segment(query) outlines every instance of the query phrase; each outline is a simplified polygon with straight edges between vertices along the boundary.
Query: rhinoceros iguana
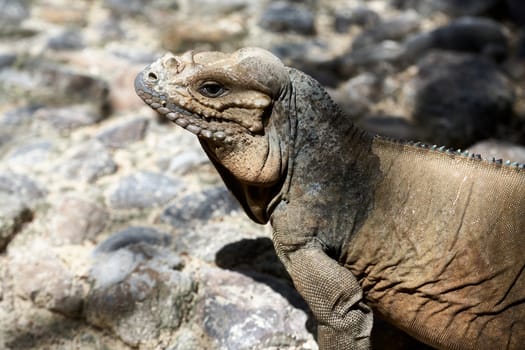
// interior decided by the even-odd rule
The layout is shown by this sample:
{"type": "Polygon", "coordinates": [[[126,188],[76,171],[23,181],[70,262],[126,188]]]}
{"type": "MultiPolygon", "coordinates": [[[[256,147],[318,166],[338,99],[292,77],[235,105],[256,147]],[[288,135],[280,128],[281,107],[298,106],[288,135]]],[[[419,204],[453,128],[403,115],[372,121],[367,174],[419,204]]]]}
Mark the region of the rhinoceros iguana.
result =
{"type": "Polygon", "coordinates": [[[275,249],[297,288],[318,320],[318,341],[321,349],[369,349],[373,313],[428,345],[444,349],[525,349],[525,165],[482,160],[480,156],[421,144],[394,141],[362,132],[338,109],[318,82],[300,71],[284,66],[279,59],[263,49],[245,48],[230,54],[217,52],[187,53],[180,56],[167,54],[143,70],[135,80],[136,92],[149,106],[198,137],[203,148],[250,218],[259,223],[271,222],[275,249]]]}

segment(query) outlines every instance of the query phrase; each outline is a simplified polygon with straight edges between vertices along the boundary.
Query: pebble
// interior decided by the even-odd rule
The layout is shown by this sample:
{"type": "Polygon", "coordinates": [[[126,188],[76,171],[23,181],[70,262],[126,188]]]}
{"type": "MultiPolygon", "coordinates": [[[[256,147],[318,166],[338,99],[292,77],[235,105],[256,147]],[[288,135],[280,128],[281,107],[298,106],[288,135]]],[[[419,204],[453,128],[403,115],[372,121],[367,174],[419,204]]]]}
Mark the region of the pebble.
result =
{"type": "Polygon", "coordinates": [[[34,240],[26,247],[23,254],[18,253],[13,255],[9,263],[10,272],[16,275],[14,290],[18,295],[33,302],[37,306],[71,317],[79,317],[82,311],[83,299],[85,295],[84,287],[83,283],[75,278],[75,274],[64,263],[61,258],[52,247],[42,240],[34,240]]]}
{"type": "Polygon", "coordinates": [[[16,197],[12,195],[6,195],[3,193],[0,194],[0,253],[4,251],[6,247],[12,239],[20,230],[23,224],[32,220],[33,214],[31,210],[21,201],[16,197]]]}
{"type": "Polygon", "coordinates": [[[69,195],[56,201],[49,215],[49,223],[50,231],[53,232],[53,241],[60,244],[81,244],[87,240],[94,241],[99,233],[101,233],[109,222],[110,217],[109,212],[104,208],[95,202],[69,195]]]}
{"type": "Polygon", "coordinates": [[[143,346],[147,348],[155,348],[159,346],[159,339],[166,333],[170,334],[180,326],[192,305],[192,301],[196,290],[196,284],[190,275],[185,272],[174,269],[173,261],[181,260],[170,251],[147,243],[142,242],[101,255],[97,253],[95,263],[90,273],[93,287],[88,293],[85,302],[84,312],[89,323],[108,330],[132,347],[143,346]]]}
{"type": "Polygon", "coordinates": [[[501,62],[508,54],[508,40],[501,25],[493,20],[484,18],[462,17],[448,24],[429,32],[418,34],[408,39],[405,43],[405,58],[411,61],[420,58],[427,52],[432,49],[437,50],[477,53],[501,62]]]}
{"type": "Polygon", "coordinates": [[[340,33],[344,33],[348,31],[352,26],[358,26],[366,28],[372,28],[379,24],[381,20],[379,14],[371,9],[362,6],[354,8],[343,8],[335,10],[334,21],[334,29],[340,33]]]}
{"type": "Polygon", "coordinates": [[[224,186],[220,186],[214,187],[198,192],[191,193],[179,199],[173,204],[167,207],[163,212],[159,218],[161,222],[170,224],[174,227],[190,227],[209,220],[214,217],[222,217],[240,209],[240,206],[232,195],[224,186]]]}
{"type": "Polygon", "coordinates": [[[415,95],[413,118],[416,125],[424,131],[426,141],[437,145],[452,145],[459,148],[464,148],[476,142],[494,135],[497,130],[498,126],[508,124],[515,99],[514,89],[507,79],[492,62],[476,56],[447,53],[435,53],[427,56],[418,63],[419,73],[412,82],[412,89],[415,95]]]}
{"type": "Polygon", "coordinates": [[[36,182],[26,175],[10,172],[0,172],[0,195],[7,195],[16,197],[23,203],[30,206],[45,195],[46,191],[39,186],[36,182]]]}
{"type": "Polygon", "coordinates": [[[282,1],[274,1],[276,2],[271,2],[261,16],[259,23],[260,26],[265,29],[276,32],[294,32],[305,35],[312,35],[316,32],[313,13],[303,5],[282,1]]]}
{"type": "Polygon", "coordinates": [[[202,287],[205,297],[197,308],[202,313],[198,316],[202,320],[205,333],[216,341],[218,348],[230,349],[271,348],[286,348],[302,345],[304,349],[312,349],[314,345],[312,335],[303,327],[307,321],[307,315],[304,310],[289,305],[302,304],[299,296],[291,287],[277,280],[271,278],[253,274],[253,278],[238,273],[212,268],[205,268],[201,272],[203,283],[202,287]],[[279,333],[275,333],[275,329],[280,329],[279,333]]]}
{"type": "Polygon", "coordinates": [[[128,121],[120,122],[118,124],[107,127],[102,130],[95,136],[101,143],[110,148],[123,148],[135,142],[143,139],[148,124],[148,120],[144,118],[136,118],[128,121]]]}
{"type": "Polygon", "coordinates": [[[160,232],[153,228],[133,226],[117,232],[113,234],[102,242],[98,244],[94,253],[97,255],[103,253],[110,253],[129,247],[129,246],[141,243],[145,243],[149,245],[169,246],[171,242],[171,236],[160,232]]]}
{"type": "Polygon", "coordinates": [[[147,171],[141,171],[123,178],[111,188],[107,196],[107,202],[110,207],[114,209],[131,209],[135,208],[139,209],[150,208],[165,204],[172,199],[182,191],[183,185],[181,181],[161,174],[147,171]]]}
{"type": "Polygon", "coordinates": [[[117,170],[117,165],[113,160],[112,156],[104,145],[94,139],[74,146],[65,152],[61,161],[56,168],[59,173],[66,178],[74,180],[78,180],[85,183],[94,183],[101,177],[115,173],[117,170]]]}

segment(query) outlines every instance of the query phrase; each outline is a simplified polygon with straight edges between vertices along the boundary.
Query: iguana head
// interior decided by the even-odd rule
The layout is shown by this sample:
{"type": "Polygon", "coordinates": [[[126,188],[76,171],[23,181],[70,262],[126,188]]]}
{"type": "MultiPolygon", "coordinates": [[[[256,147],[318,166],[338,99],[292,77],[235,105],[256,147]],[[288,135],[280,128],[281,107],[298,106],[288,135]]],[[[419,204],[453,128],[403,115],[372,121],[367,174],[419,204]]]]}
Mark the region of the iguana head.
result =
{"type": "Polygon", "coordinates": [[[254,48],[245,48],[230,54],[215,52],[195,53],[191,51],[179,56],[167,54],[144,69],[135,79],[135,88],[138,94],[148,105],[180,126],[198,136],[203,147],[226,183],[239,200],[250,217],[259,223],[268,221],[267,206],[277,193],[284,180],[287,162],[286,145],[287,132],[283,131],[283,123],[279,115],[278,103],[285,95],[290,83],[286,68],[277,58],[265,50],[254,48]]]}

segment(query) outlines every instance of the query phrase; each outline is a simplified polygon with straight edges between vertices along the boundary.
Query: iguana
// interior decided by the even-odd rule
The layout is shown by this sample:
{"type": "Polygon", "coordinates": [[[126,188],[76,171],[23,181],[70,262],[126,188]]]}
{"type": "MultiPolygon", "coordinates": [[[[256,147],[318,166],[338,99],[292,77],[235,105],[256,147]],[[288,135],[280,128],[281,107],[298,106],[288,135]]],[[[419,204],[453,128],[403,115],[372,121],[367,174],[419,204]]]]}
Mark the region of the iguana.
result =
{"type": "Polygon", "coordinates": [[[482,160],[480,156],[417,143],[407,143],[369,135],[356,127],[331,100],[320,84],[302,72],[285,66],[279,59],[263,49],[245,48],[230,54],[216,52],[186,53],[180,56],[167,54],[144,69],[135,79],[135,88],[139,96],[156,111],[197,136],[202,146],[227,186],[237,198],[250,218],[259,223],[271,222],[276,252],[318,321],[318,340],[320,349],[369,349],[373,313],[425,343],[443,349],[524,349],[525,343],[525,165],[482,160]]]}

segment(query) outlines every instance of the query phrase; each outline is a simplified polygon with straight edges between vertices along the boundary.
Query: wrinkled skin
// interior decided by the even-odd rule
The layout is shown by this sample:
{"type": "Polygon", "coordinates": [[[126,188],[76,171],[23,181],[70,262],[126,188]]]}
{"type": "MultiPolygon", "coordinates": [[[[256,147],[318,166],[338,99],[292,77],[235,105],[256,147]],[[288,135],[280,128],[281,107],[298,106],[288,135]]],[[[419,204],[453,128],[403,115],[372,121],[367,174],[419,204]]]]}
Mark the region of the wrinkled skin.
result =
{"type": "Polygon", "coordinates": [[[227,185],[253,220],[260,223],[272,222],[276,252],[319,322],[318,339],[321,349],[369,349],[373,312],[418,339],[432,346],[447,349],[519,349],[525,342],[525,196],[525,172],[520,165],[504,166],[479,160],[473,157],[371,137],[359,130],[340,112],[317,82],[299,71],[284,66],[276,57],[261,49],[248,48],[229,54],[213,52],[197,53],[189,52],[181,56],[168,54],[149,66],[136,77],[135,86],[140,97],[153,108],[187,130],[197,135],[204,149],[227,185]]]}

